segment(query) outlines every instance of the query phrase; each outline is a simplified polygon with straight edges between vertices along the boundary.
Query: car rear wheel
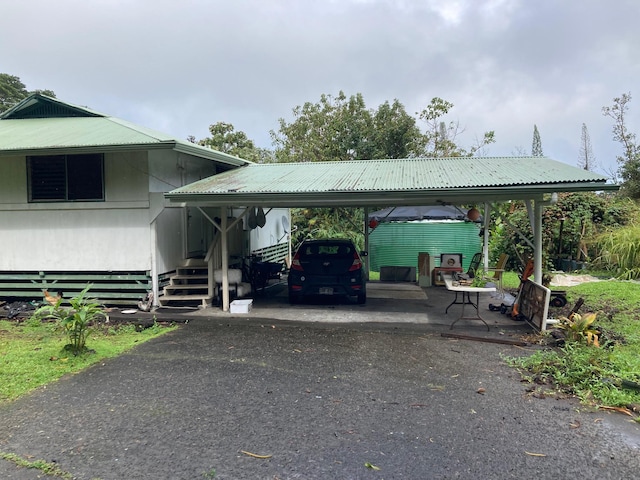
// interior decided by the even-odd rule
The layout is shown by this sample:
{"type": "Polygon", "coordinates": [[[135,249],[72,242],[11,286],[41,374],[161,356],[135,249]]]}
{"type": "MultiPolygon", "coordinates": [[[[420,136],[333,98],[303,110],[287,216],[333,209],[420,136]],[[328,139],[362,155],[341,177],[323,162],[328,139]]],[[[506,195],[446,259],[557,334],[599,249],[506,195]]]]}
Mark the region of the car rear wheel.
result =
{"type": "Polygon", "coordinates": [[[366,293],[362,292],[364,293],[358,293],[357,298],[357,303],[360,304],[365,304],[366,302],[366,293]]]}

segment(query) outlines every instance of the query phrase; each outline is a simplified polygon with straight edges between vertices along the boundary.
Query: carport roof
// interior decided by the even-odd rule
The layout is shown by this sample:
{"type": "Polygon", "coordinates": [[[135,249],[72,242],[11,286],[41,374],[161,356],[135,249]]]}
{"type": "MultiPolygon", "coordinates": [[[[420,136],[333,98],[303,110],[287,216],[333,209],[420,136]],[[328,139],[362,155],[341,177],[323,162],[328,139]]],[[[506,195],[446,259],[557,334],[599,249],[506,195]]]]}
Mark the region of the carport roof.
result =
{"type": "Polygon", "coordinates": [[[606,177],[544,157],[455,157],[451,158],[424,158],[297,163],[251,164],[204,179],[164,194],[171,202],[218,206],[231,205],[242,206],[259,205],[269,207],[408,205],[424,205],[474,203],[506,200],[540,198],[547,193],[607,190],[617,190],[619,186],[606,184],[606,177]]]}

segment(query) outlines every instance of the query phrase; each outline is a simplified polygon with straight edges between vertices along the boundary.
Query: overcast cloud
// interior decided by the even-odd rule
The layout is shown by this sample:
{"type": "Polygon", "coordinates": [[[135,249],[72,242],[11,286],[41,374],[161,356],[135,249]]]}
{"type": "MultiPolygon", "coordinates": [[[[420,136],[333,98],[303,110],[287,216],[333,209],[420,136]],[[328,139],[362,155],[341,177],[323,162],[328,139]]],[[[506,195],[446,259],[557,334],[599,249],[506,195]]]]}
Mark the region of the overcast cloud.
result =
{"type": "Polygon", "coordinates": [[[307,101],[317,102],[321,94],[362,93],[369,109],[397,98],[411,114],[422,110],[436,95],[455,104],[447,120],[459,121],[465,131],[459,142],[467,147],[487,130],[495,130],[497,142],[486,149],[488,155],[530,154],[534,123],[538,126],[545,155],[575,166],[577,162],[582,123],[587,125],[600,173],[615,168],[615,158],[622,150],[611,139],[612,121],[601,115],[601,108],[626,91],[639,95],[632,100],[627,122],[631,131],[640,133],[640,92],[633,91],[640,77],[640,27],[640,2],[634,0],[183,0],[18,0],[1,2],[0,11],[0,72],[18,76],[29,89],[51,89],[62,99],[180,137],[207,137],[209,125],[222,120],[247,133],[259,146],[271,148],[269,130],[276,129],[278,118],[292,119],[291,109],[307,101]]]}

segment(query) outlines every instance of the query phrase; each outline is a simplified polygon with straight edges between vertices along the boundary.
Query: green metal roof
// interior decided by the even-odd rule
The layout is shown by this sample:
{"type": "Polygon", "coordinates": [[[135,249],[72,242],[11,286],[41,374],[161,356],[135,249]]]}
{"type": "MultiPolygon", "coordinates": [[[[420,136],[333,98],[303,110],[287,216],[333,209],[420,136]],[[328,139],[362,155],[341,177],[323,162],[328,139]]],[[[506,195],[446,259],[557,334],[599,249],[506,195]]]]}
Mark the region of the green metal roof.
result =
{"type": "Polygon", "coordinates": [[[255,164],[204,179],[165,194],[171,201],[223,205],[308,206],[423,205],[445,203],[477,203],[481,201],[538,198],[547,193],[573,191],[616,190],[617,186],[606,184],[606,177],[544,157],[455,157],[451,158],[423,158],[332,162],[255,164]]]}
{"type": "Polygon", "coordinates": [[[15,155],[36,155],[40,154],[104,152],[130,150],[169,149],[233,166],[241,166],[251,162],[182,140],[177,139],[166,134],[139,126],[123,120],[105,115],[40,95],[32,95],[11,109],[0,115],[0,156],[15,155]]]}

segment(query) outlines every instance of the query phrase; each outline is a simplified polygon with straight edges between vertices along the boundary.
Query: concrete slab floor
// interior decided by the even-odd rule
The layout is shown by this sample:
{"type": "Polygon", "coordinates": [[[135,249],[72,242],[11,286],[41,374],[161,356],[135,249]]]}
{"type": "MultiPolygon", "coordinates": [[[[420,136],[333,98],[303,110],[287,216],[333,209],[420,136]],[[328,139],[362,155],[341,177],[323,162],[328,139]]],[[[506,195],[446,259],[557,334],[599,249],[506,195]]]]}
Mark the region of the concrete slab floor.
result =
{"type": "MultiPolygon", "coordinates": [[[[191,315],[200,317],[248,319],[254,318],[302,322],[358,324],[398,324],[448,327],[462,315],[462,305],[452,305],[446,315],[445,310],[455,297],[455,293],[449,291],[444,287],[420,287],[416,283],[400,282],[368,282],[367,287],[367,303],[360,306],[350,299],[316,297],[308,299],[303,304],[289,305],[286,284],[273,285],[265,293],[254,296],[250,313],[233,313],[224,312],[217,306],[204,309],[185,310],[160,308],[154,312],[163,317],[172,315],[178,317],[191,315]]],[[[488,294],[480,294],[479,313],[489,326],[491,331],[514,330],[530,333],[534,330],[524,322],[516,322],[508,316],[489,310],[489,303],[500,305],[502,298],[488,294]]],[[[487,327],[479,320],[461,319],[453,326],[452,332],[472,331],[487,332],[487,327]]],[[[476,313],[468,304],[465,308],[465,317],[476,313]]]]}

